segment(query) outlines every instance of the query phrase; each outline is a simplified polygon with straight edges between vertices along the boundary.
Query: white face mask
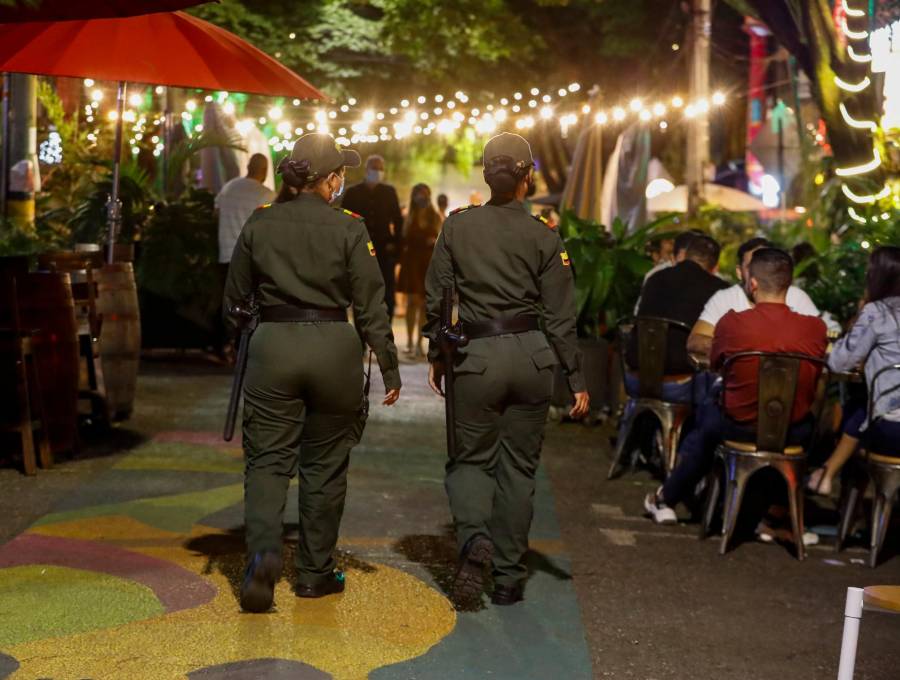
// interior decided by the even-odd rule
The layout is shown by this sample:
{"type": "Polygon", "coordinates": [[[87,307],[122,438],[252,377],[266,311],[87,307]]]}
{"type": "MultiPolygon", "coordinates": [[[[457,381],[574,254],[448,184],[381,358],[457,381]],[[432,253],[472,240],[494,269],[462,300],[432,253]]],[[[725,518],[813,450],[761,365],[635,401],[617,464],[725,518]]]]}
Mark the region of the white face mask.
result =
{"type": "Polygon", "coordinates": [[[339,188],[332,193],[331,201],[333,202],[342,195],[344,190],[345,184],[345,179],[341,175],[340,180],[340,184],[339,188]]]}
{"type": "Polygon", "coordinates": [[[371,169],[367,169],[366,174],[366,183],[376,184],[381,183],[384,179],[384,170],[371,169]]]}

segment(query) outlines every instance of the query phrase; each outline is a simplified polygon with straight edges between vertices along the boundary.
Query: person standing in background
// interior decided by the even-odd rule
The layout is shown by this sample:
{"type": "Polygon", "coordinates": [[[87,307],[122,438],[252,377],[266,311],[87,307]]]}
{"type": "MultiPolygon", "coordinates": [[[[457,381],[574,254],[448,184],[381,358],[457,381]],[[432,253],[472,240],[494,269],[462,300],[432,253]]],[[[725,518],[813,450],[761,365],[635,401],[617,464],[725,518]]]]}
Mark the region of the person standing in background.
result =
{"type": "Polygon", "coordinates": [[[402,230],[404,221],[396,190],[392,185],[384,183],[385,171],[385,162],[381,156],[373,155],[366,159],[366,172],[364,181],[351,187],[347,190],[342,203],[343,208],[362,216],[377,254],[378,261],[385,283],[385,300],[389,317],[393,319],[395,304],[395,269],[403,238],[402,230]]]}
{"type": "Polygon", "coordinates": [[[442,220],[446,219],[449,202],[448,196],[444,193],[440,193],[437,198],[437,203],[438,211],[442,220]]]}
{"type": "Polygon", "coordinates": [[[423,348],[422,327],[425,322],[425,278],[435,243],[438,237],[443,219],[431,202],[431,189],[425,184],[417,184],[412,190],[407,218],[404,228],[404,247],[400,259],[400,267],[398,281],[398,291],[407,294],[406,317],[407,339],[407,354],[419,356],[424,355],[423,348]]]}
{"type": "MultiPolygon", "coordinates": [[[[219,294],[223,291],[233,252],[244,225],[253,212],[262,205],[274,201],[276,194],[263,184],[268,174],[268,158],[262,154],[253,154],[249,159],[246,176],[233,178],[226,183],[215,197],[215,208],[218,216],[219,270],[219,294]]],[[[223,358],[230,353],[230,344],[224,324],[217,314],[216,341],[218,345],[217,349],[223,358]]]]}

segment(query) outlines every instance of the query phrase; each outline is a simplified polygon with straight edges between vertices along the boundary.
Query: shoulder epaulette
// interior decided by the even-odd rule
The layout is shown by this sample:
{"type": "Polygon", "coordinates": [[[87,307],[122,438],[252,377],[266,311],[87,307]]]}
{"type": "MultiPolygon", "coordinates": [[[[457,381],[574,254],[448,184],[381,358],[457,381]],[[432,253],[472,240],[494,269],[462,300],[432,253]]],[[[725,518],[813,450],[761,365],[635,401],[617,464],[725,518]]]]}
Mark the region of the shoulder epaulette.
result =
{"type": "Polygon", "coordinates": [[[480,207],[480,204],[470,204],[470,205],[457,208],[451,211],[448,215],[449,216],[455,215],[462,212],[476,207],[480,207]]]}
{"type": "Polygon", "coordinates": [[[549,229],[554,231],[557,229],[557,225],[553,224],[548,220],[544,217],[540,215],[531,215],[535,220],[541,223],[549,229]]]}
{"type": "Polygon", "coordinates": [[[359,214],[344,208],[335,208],[345,214],[352,217],[361,220],[365,219],[359,214]]]}
{"type": "Polygon", "coordinates": [[[269,208],[272,206],[272,203],[265,203],[260,205],[259,205],[257,209],[258,210],[269,208]]]}

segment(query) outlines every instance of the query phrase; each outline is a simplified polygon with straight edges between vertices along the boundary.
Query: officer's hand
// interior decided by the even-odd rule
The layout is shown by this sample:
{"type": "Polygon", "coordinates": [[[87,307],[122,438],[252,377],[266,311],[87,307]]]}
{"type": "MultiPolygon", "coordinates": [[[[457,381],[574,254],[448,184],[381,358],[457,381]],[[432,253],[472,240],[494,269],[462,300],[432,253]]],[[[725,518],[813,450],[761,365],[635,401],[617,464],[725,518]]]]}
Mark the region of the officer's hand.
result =
{"type": "Polygon", "coordinates": [[[442,397],[444,396],[443,387],[443,381],[445,372],[443,363],[439,361],[430,363],[429,368],[428,384],[435,393],[442,397]]]}
{"type": "Polygon", "coordinates": [[[569,413],[571,419],[578,420],[584,417],[589,413],[590,401],[589,393],[586,391],[574,393],[575,403],[569,413]]]}
{"type": "Polygon", "coordinates": [[[387,406],[391,406],[397,402],[400,396],[400,388],[392,389],[387,391],[385,397],[383,401],[383,405],[387,406]]]}

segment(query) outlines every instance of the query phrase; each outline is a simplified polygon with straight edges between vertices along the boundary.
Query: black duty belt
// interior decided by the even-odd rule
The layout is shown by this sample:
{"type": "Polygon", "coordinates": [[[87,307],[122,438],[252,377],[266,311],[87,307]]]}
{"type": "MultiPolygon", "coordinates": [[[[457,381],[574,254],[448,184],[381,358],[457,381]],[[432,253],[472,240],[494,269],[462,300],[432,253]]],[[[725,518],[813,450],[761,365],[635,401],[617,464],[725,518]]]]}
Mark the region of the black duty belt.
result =
{"type": "Polygon", "coordinates": [[[324,308],[304,307],[286,304],[262,307],[260,311],[260,322],[344,322],[348,321],[346,310],[338,308],[324,308]]]}
{"type": "Polygon", "coordinates": [[[508,334],[516,334],[540,330],[540,324],[537,316],[519,316],[511,318],[477,322],[471,323],[463,322],[462,327],[464,335],[470,339],[475,339],[508,334]]]}

